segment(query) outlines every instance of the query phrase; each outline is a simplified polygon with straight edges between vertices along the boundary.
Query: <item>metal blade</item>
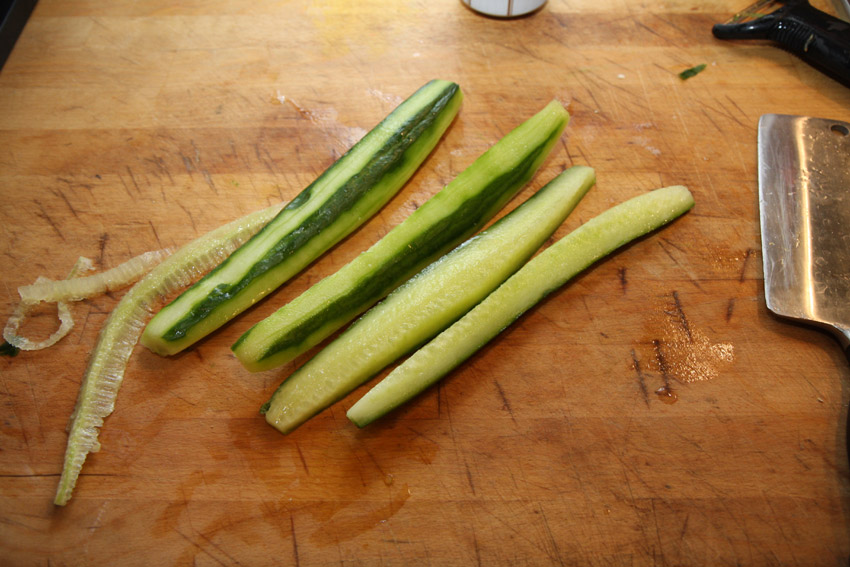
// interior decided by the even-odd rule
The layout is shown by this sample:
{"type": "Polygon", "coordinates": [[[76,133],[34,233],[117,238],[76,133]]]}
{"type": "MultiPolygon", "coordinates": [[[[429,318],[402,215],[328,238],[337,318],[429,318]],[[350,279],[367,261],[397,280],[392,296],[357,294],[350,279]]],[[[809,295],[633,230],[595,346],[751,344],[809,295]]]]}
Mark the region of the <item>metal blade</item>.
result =
{"type": "Polygon", "coordinates": [[[760,118],[758,137],[759,169],[759,198],[766,301],[768,308],[776,314],[831,327],[836,330],[845,348],[850,344],[850,123],[807,117],[767,114],[760,118]]]}

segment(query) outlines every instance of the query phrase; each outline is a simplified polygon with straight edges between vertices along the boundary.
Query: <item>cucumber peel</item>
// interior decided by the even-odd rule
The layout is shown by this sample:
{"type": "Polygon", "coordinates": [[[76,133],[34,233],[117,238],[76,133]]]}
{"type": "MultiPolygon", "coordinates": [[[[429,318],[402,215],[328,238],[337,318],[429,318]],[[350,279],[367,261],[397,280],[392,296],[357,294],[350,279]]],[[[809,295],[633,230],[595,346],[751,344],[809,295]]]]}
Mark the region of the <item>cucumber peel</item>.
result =
{"type": "Polygon", "coordinates": [[[497,335],[525,312],[595,262],[631,241],[670,222],[689,210],[694,203],[691,193],[684,186],[673,186],[656,190],[621,203],[592,219],[536,256],[469,312],[402,363],[370,390],[348,410],[347,417],[360,428],[365,426],[408,401],[438,381],[497,335]]]}
{"type": "Polygon", "coordinates": [[[185,245],[164,260],[128,290],[111,313],[99,335],[97,343],[90,356],[87,369],[83,378],[68,428],[68,438],[63,467],[54,501],[56,505],[64,506],[70,499],[88,453],[99,451],[98,432],[106,417],[112,413],[128,362],[144,326],[158,303],[166,296],[194,281],[204,271],[210,269],[254,234],[280,211],[281,205],[274,205],[265,209],[252,213],[212,231],[185,245]]]}
{"type": "Polygon", "coordinates": [[[284,434],[288,432],[344,396],[395,360],[414,349],[445,328],[476,304],[525,263],[556,230],[594,183],[595,175],[590,167],[576,166],[564,172],[499,221],[430,265],[395,290],[384,300],[368,311],[342,334],[283,382],[264,409],[266,421],[284,434]]]}
{"type": "Polygon", "coordinates": [[[371,217],[397,193],[431,152],[458,112],[463,94],[455,83],[435,79],[417,90],[295,198],[253,238],[158,313],[147,326],[141,339],[142,345],[163,356],[176,354],[213,332],[284,283],[371,217]]]}
{"type": "Polygon", "coordinates": [[[335,273],[325,278],[249,330],[233,345],[232,350],[245,367],[252,371],[267,370],[286,363],[317,344],[370,307],[407,279],[481,228],[508,202],[531,177],[551,151],[567,124],[570,115],[559,102],[553,101],[542,110],[502,138],[439,192],[433,196],[370,248],[335,273]]]}

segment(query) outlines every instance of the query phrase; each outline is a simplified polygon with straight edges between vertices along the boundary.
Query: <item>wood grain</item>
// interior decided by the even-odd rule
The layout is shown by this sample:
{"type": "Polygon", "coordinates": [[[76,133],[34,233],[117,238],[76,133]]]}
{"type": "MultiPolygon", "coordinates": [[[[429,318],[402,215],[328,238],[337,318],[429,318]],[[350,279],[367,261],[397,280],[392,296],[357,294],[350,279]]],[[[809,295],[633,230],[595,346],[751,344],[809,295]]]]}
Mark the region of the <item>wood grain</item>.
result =
{"type": "MultiPolygon", "coordinates": [[[[832,336],[772,317],[764,306],[756,192],[756,123],[769,111],[850,120],[850,91],[770,44],[715,41],[710,26],[745,7],[730,0],[708,3],[551,0],[533,17],[507,21],[481,17],[452,0],[109,2],[41,0],[0,75],[0,252],[4,256],[0,316],[12,314],[18,289],[40,275],[59,278],[81,254],[105,269],[147,250],[179,245],[245,213],[291,198],[413,90],[432,77],[455,80],[467,95],[461,113],[425,166],[381,213],[271,297],[186,353],[166,360],[137,347],[114,411],[101,431],[102,451],[89,457],[71,503],[61,510],[52,505],[66,441],[65,427],[98,332],[120,292],[74,304],[75,330],[49,350],[0,359],[0,564],[13,565],[846,565],[850,552],[850,478],[845,447],[850,378],[847,362],[832,336]],[[696,209],[666,229],[636,242],[547,299],[437,387],[381,423],[357,431],[343,415],[363,388],[285,438],[266,425],[256,410],[300,360],[280,370],[249,375],[227,348],[244,330],[376,241],[510,129],[555,98],[566,104],[573,118],[561,142],[521,198],[573,163],[596,167],[598,182],[557,235],[630,196],[668,184],[687,184],[696,196],[696,209]],[[702,62],[707,70],[684,82],[676,74],[702,62]]],[[[28,325],[32,334],[50,332],[53,316],[46,307],[28,325]]]]}

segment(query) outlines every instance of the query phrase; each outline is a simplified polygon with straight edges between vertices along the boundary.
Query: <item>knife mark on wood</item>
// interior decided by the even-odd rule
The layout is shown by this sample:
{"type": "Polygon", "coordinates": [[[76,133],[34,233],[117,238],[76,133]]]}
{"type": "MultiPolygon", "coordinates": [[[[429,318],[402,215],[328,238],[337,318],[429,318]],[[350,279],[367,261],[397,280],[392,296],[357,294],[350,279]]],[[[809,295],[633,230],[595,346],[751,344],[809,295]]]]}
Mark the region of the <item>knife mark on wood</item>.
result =
{"type": "Polygon", "coordinates": [[[275,162],[268,149],[264,147],[261,149],[259,144],[255,143],[254,146],[255,151],[255,155],[259,161],[263,164],[270,173],[277,174],[278,172],[274,164],[275,162]]]}
{"type": "Polygon", "coordinates": [[[564,151],[563,152],[567,159],[563,167],[567,168],[573,164],[572,156],[570,154],[569,148],[566,139],[562,136],[559,140],[561,146],[564,151]]]}
{"type": "Polygon", "coordinates": [[[794,453],[794,457],[797,462],[807,471],[811,470],[811,467],[796,453],[794,453]]]}
{"type": "MultiPolygon", "coordinates": [[[[388,476],[373,453],[366,446],[365,451],[367,455],[377,471],[378,471],[382,478],[386,478],[388,476]]],[[[365,478],[363,478],[363,486],[367,486],[368,484],[365,478]]]]}
{"type": "MultiPolygon", "coordinates": [[[[720,109],[716,109],[702,102],[701,106],[705,109],[713,111],[734,122],[743,128],[749,129],[750,125],[744,123],[727,110],[721,103],[720,109]]],[[[728,126],[726,127],[718,127],[715,123],[715,127],[722,133],[727,133],[729,130],[728,126]]],[[[740,113],[741,109],[734,102],[730,100],[735,107],[740,113]]],[[[706,113],[704,109],[703,112],[704,115],[711,120],[706,113]]],[[[727,100],[731,99],[727,96],[727,100]]]]}
{"type": "MultiPolygon", "coordinates": [[[[199,149],[193,140],[189,140],[194,152],[194,159],[188,164],[200,173],[210,188],[218,196],[218,190],[208,169],[201,167],[202,163],[201,157],[199,149]]],[[[184,158],[184,165],[186,162],[184,158]]]]}
{"type": "Polygon", "coordinates": [[[655,241],[659,244],[658,245],[667,256],[672,260],[675,265],[678,265],[679,263],[677,259],[668,249],[667,245],[673,246],[675,249],[675,245],[662,238],[660,238],[655,241]]]}
{"type": "Polygon", "coordinates": [[[475,486],[470,468],[468,463],[464,457],[464,464],[467,480],[473,495],[476,495],[476,491],[475,486]]]}
{"type": "Polygon", "coordinates": [[[476,565],[482,567],[483,563],[482,562],[480,546],[477,537],[474,525],[470,524],[471,531],[472,537],[473,548],[475,553],[476,565]]]}
{"type": "Polygon", "coordinates": [[[180,154],[184,167],[191,178],[192,176],[193,168],[191,160],[189,157],[181,153],[180,154]]]}
{"type": "Polygon", "coordinates": [[[542,507],[542,504],[538,503],[538,509],[537,511],[541,517],[544,528],[549,540],[552,551],[545,550],[547,555],[552,559],[557,560],[558,564],[562,566],[565,565],[556,539],[552,531],[545,513],[542,507]]]}
{"type": "Polygon", "coordinates": [[[301,463],[306,475],[309,477],[310,475],[310,470],[308,466],[304,455],[299,445],[296,441],[295,448],[298,454],[301,463]]]}
{"type": "Polygon", "coordinates": [[[166,165],[164,158],[160,156],[154,155],[149,158],[144,158],[144,162],[145,161],[154,165],[158,173],[167,177],[170,183],[173,184],[173,179],[166,165]]]}
{"type": "MultiPolygon", "coordinates": [[[[592,163],[593,161],[589,159],[589,158],[586,154],[583,147],[579,144],[577,147],[578,152],[584,163],[592,163]]],[[[570,153],[571,163],[574,163],[575,161],[572,157],[570,153]]]]}
{"type": "Polygon", "coordinates": [[[744,257],[741,269],[739,280],[740,282],[744,282],[746,278],[746,272],[749,262],[750,258],[755,254],[755,250],[752,248],[747,248],[744,257]]]}
{"type": "MultiPolygon", "coordinates": [[[[588,94],[592,103],[592,105],[585,102],[580,98],[574,96],[572,100],[580,104],[594,113],[594,118],[598,118],[603,119],[606,123],[611,121],[605,113],[601,109],[607,106],[599,103],[595,96],[595,89],[588,89],[588,94]]],[[[585,163],[593,163],[592,161],[585,163]]],[[[580,77],[584,75],[577,75],[580,77]]],[[[582,154],[584,156],[583,151],[582,154]]]]}
{"type": "Polygon", "coordinates": [[[151,220],[148,221],[148,222],[154,236],[157,243],[157,247],[161,249],[164,248],[156,230],[155,226],[151,220]]]}
{"type": "Polygon", "coordinates": [[[634,349],[632,349],[631,353],[633,365],[640,390],[645,403],[647,407],[650,407],[650,401],[649,394],[641,366],[634,349]]]}
{"type": "Polygon", "coordinates": [[[292,538],[292,547],[294,563],[296,567],[300,566],[300,558],[299,553],[298,544],[294,522],[294,516],[290,512],[290,531],[292,538]]]}
{"type": "Polygon", "coordinates": [[[198,233],[197,227],[192,214],[190,210],[186,206],[181,203],[178,203],[178,206],[185,212],[189,219],[194,233],[198,233]]]}
{"type": "Polygon", "coordinates": [[[220,552],[228,561],[228,563],[222,562],[223,565],[233,565],[242,566],[243,564],[225,550],[208,536],[204,533],[195,529],[195,531],[198,535],[201,538],[216,550],[220,552]]]}
{"type": "Polygon", "coordinates": [[[98,241],[99,249],[99,253],[97,262],[102,270],[105,265],[105,251],[109,237],[108,233],[102,233],[99,238],[99,243],[98,241]]]}
{"type": "Polygon", "coordinates": [[[516,422],[511,406],[500,383],[496,380],[493,381],[495,385],[498,393],[503,403],[502,408],[500,409],[506,410],[515,424],[516,422]]]}
{"type": "MultiPolygon", "coordinates": [[[[78,213],[65,193],[61,190],[51,190],[51,192],[62,200],[65,204],[75,219],[79,219],[78,213]]],[[[70,187],[70,181],[60,179],[60,181],[65,181],[70,187]]]]}
{"type": "Polygon", "coordinates": [[[655,391],[659,398],[666,403],[671,404],[677,401],[678,397],[671,387],[670,375],[667,362],[661,348],[661,341],[655,338],[652,342],[654,349],[656,358],[663,382],[663,385],[655,391]]]}
{"type": "Polygon", "coordinates": [[[743,127],[748,129],[751,127],[750,120],[748,115],[737,103],[729,94],[726,94],[725,98],[738,112],[746,118],[746,123],[736,119],[730,114],[730,118],[732,118],[736,122],[743,127]]]}
{"type": "Polygon", "coordinates": [[[622,266],[617,269],[618,276],[620,283],[621,289],[623,294],[625,294],[627,290],[627,267],[622,266]]]}
{"type": "Polygon", "coordinates": [[[523,43],[518,45],[511,45],[505,44],[501,46],[509,51],[513,51],[521,55],[525,55],[532,59],[553,67],[559,67],[561,63],[557,62],[551,61],[532,51],[526,44],[523,43]]]}
{"type": "Polygon", "coordinates": [[[727,307],[725,317],[726,322],[728,323],[731,321],[735,305],[735,298],[731,298],[728,300],[727,307]]]}
{"type": "Polygon", "coordinates": [[[200,170],[200,171],[204,179],[208,185],[213,191],[218,196],[218,190],[214,182],[210,173],[207,169],[200,170]]]}
{"type": "MultiPolygon", "coordinates": [[[[663,243],[681,252],[686,254],[688,252],[687,248],[682,246],[668,238],[660,238],[659,240],[663,241],[663,243]]],[[[674,259],[671,254],[670,257],[674,259]]],[[[670,254],[668,251],[668,255],[670,254]]]]}
{"type": "Polygon", "coordinates": [[[685,314],[677,291],[673,291],[672,294],[677,315],[680,323],[682,327],[685,332],[689,342],[693,342],[693,338],[688,320],[685,314]]]}
{"type": "Polygon", "coordinates": [[[61,240],[65,241],[66,239],[64,235],[61,231],[56,223],[52,218],[45,210],[42,205],[39,201],[34,201],[39,210],[36,214],[38,216],[47,222],[60,238],[61,240]]]}
{"type": "Polygon", "coordinates": [[[138,194],[142,193],[140,186],[139,186],[131,169],[129,166],[126,166],[126,171],[129,176],[131,181],[132,181],[133,186],[138,194]]]}
{"type": "Polygon", "coordinates": [[[657,547],[653,546],[653,564],[658,565],[669,565],[664,550],[664,543],[661,534],[662,531],[659,525],[659,513],[656,508],[656,504],[657,498],[650,498],[651,510],[651,514],[653,519],[655,530],[655,543],[657,547]],[[656,555],[660,553],[660,558],[656,555]]]}
{"type": "Polygon", "coordinates": [[[689,523],[690,513],[688,513],[685,518],[682,528],[679,535],[679,540],[683,542],[685,541],[685,537],[689,523]]]}
{"type": "Polygon", "coordinates": [[[840,468],[834,459],[831,451],[820,446],[811,439],[806,437],[801,444],[806,451],[806,444],[818,454],[826,465],[831,469],[845,478],[850,478],[845,469],[840,468]]]}
{"type": "MultiPolygon", "coordinates": [[[[199,552],[203,553],[207,555],[214,561],[219,565],[224,566],[225,564],[217,558],[211,554],[200,545],[187,535],[179,529],[174,529],[173,531],[183,538],[186,542],[190,544],[199,552]]],[[[198,564],[195,556],[193,563],[198,564]]]]}
{"type": "Polygon", "coordinates": [[[726,130],[714,120],[709,114],[706,110],[706,106],[703,102],[702,107],[702,113],[705,117],[712,125],[718,132],[722,133],[726,130]]]}

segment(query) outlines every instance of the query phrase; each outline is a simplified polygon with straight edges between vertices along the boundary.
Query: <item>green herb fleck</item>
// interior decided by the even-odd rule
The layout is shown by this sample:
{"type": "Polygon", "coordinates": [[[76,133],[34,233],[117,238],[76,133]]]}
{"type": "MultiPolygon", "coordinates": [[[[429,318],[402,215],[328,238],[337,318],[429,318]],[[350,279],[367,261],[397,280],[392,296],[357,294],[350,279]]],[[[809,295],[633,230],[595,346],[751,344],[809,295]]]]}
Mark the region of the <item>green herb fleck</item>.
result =
{"type": "Polygon", "coordinates": [[[686,80],[693,77],[703,71],[707,66],[706,64],[701,64],[696,66],[695,66],[685,70],[679,73],[679,79],[686,80]]]}
{"type": "Polygon", "coordinates": [[[17,347],[5,341],[0,345],[0,356],[5,356],[14,357],[19,353],[20,349],[17,347]]]}

